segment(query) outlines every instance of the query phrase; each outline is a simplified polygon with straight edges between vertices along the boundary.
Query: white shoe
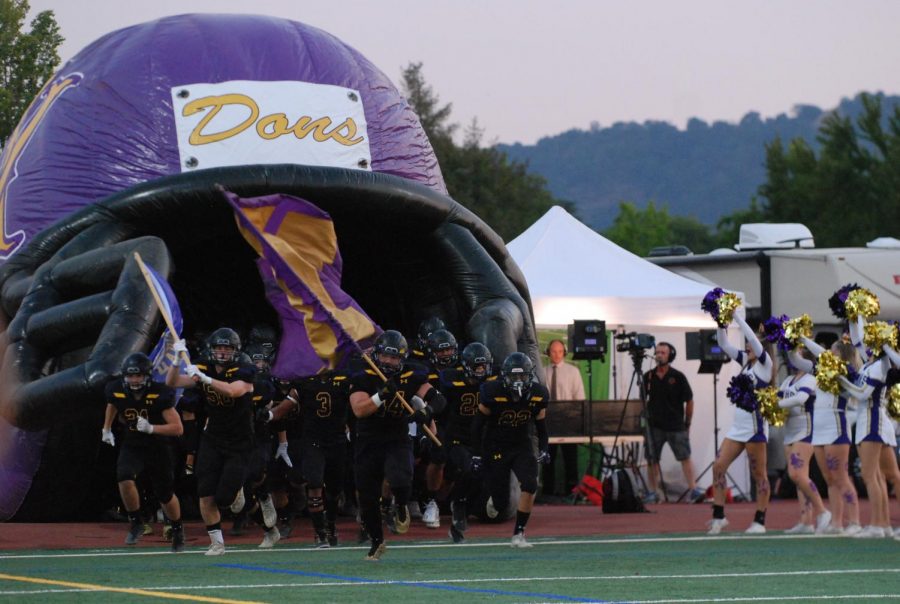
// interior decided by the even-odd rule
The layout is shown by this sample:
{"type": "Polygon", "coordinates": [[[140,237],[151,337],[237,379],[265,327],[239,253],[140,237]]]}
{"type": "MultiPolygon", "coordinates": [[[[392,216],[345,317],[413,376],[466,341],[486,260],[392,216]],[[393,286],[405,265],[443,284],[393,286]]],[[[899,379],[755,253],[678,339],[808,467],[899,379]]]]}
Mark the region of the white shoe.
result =
{"type": "Polygon", "coordinates": [[[745,531],[744,533],[749,535],[766,534],[766,528],[764,525],[754,521],[750,525],[745,531]]]}
{"type": "Polygon", "coordinates": [[[277,522],[277,513],[275,509],[271,495],[267,495],[265,499],[259,501],[265,527],[274,527],[277,522]]]}
{"type": "Polygon", "coordinates": [[[827,510],[822,513],[816,516],[816,521],[815,532],[819,534],[824,534],[825,531],[830,524],[831,523],[832,515],[830,511],[827,510]]]}
{"type": "Polygon", "coordinates": [[[784,534],[790,534],[794,535],[805,534],[813,534],[817,532],[812,525],[806,524],[801,522],[793,527],[784,531],[784,534]]]}
{"type": "Polygon", "coordinates": [[[714,518],[706,524],[710,528],[707,532],[708,535],[716,535],[720,534],[722,530],[730,524],[726,518],[714,518]]]}
{"type": "Polygon", "coordinates": [[[258,547],[262,549],[269,549],[273,548],[276,543],[280,540],[281,536],[279,531],[277,527],[273,527],[265,532],[264,538],[258,547]]]}
{"type": "Polygon", "coordinates": [[[534,546],[526,540],[524,533],[517,533],[512,536],[511,542],[511,547],[516,548],[530,548],[534,546]]]}
{"type": "Polygon", "coordinates": [[[419,501],[410,501],[408,505],[409,514],[412,519],[418,520],[422,518],[422,511],[418,502],[419,501]]]}
{"type": "Polygon", "coordinates": [[[440,518],[438,504],[432,498],[426,505],[422,517],[424,524],[429,528],[440,528],[440,518]]]}
{"type": "Polygon", "coordinates": [[[856,538],[884,538],[884,533],[882,527],[872,525],[868,525],[853,535],[856,538]]]}
{"type": "Polygon", "coordinates": [[[860,524],[857,523],[853,523],[842,529],[841,534],[845,536],[854,536],[861,532],[862,528],[860,524]]]}
{"type": "MultiPolygon", "coordinates": [[[[845,534],[845,530],[832,524],[830,524],[821,531],[817,531],[817,534],[828,535],[841,535],[845,534]]],[[[855,524],[857,532],[859,530],[859,526],[855,524]]]]}
{"type": "Polygon", "coordinates": [[[224,543],[220,542],[213,542],[205,554],[207,556],[214,556],[223,555],[225,552],[225,548],[224,543]]]}
{"type": "Polygon", "coordinates": [[[239,513],[244,508],[245,502],[245,498],[243,486],[238,492],[234,500],[230,506],[231,512],[235,514],[239,513]]]}
{"type": "Polygon", "coordinates": [[[492,497],[489,497],[486,503],[486,513],[489,519],[496,519],[499,514],[499,512],[494,506],[493,502],[492,497]]]}

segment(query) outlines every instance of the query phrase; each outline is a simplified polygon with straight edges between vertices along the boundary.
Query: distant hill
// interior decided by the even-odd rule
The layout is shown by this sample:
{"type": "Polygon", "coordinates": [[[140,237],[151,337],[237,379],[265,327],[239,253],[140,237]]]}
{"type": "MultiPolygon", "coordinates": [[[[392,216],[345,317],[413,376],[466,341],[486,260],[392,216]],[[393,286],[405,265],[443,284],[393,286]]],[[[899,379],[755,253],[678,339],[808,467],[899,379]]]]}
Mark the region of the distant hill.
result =
{"type": "MultiPolygon", "coordinates": [[[[611,225],[621,201],[630,201],[643,208],[650,201],[667,206],[671,215],[693,216],[704,223],[714,225],[722,216],[747,207],[765,178],[765,144],[779,137],[785,142],[800,136],[816,148],[816,135],[821,121],[830,111],[807,105],[798,105],[790,115],[783,114],[763,120],[757,112],[748,113],[739,123],[714,122],[709,124],[694,117],[683,131],[666,122],[618,123],[608,128],[597,128],[587,131],[576,129],[539,140],[536,145],[497,145],[512,159],[528,163],[530,171],[546,178],[551,191],[556,197],[576,203],[579,218],[595,229],[602,230],[611,225]]],[[[856,117],[861,111],[860,95],[852,99],[844,99],[836,109],[842,115],[856,117]]],[[[886,114],[900,103],[900,97],[880,94],[886,114]]]]}

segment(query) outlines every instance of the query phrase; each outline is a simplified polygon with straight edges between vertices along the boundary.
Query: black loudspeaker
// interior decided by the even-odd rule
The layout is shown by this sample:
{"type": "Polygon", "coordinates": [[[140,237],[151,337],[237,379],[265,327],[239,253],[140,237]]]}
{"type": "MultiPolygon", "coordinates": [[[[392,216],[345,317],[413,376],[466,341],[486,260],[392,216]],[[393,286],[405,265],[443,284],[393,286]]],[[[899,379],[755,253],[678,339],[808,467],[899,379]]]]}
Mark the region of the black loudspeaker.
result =
{"type": "Polygon", "coordinates": [[[708,329],[697,332],[690,332],[686,333],[686,340],[687,360],[693,360],[725,362],[730,360],[727,354],[722,350],[717,341],[715,329],[708,329]]]}
{"type": "Polygon", "coordinates": [[[568,341],[573,347],[573,360],[587,360],[604,359],[607,351],[607,342],[605,321],[597,320],[575,320],[568,328],[568,341]]]}
{"type": "Polygon", "coordinates": [[[564,349],[564,356],[568,355],[568,349],[566,344],[562,339],[555,338],[549,342],[545,350],[545,355],[549,357],[550,353],[549,351],[551,346],[554,342],[558,342],[562,344],[564,349]]]}
{"type": "Polygon", "coordinates": [[[677,357],[677,349],[669,342],[662,341],[655,344],[657,345],[655,346],[664,345],[668,347],[669,353],[667,363],[671,364],[677,357]]]}

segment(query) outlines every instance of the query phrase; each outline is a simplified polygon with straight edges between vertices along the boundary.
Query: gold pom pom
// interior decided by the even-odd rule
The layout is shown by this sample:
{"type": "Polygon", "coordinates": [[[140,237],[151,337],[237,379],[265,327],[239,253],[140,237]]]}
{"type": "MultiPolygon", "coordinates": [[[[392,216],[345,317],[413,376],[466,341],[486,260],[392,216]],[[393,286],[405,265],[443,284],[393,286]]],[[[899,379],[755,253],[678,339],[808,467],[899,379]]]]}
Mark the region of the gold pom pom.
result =
{"type": "Polygon", "coordinates": [[[886,409],[889,415],[896,421],[900,421],[900,383],[893,385],[889,390],[887,400],[887,404],[886,409]]]}
{"type": "Polygon", "coordinates": [[[813,325],[811,318],[807,313],[800,316],[789,320],[784,323],[784,328],[785,338],[795,347],[800,344],[800,335],[811,339],[812,335],[813,325]]]}
{"type": "Polygon", "coordinates": [[[821,390],[837,395],[841,393],[841,387],[837,377],[842,376],[848,376],[847,364],[830,351],[824,351],[819,355],[816,366],[816,374],[815,374],[817,385],[821,390]]]}
{"type": "Polygon", "coordinates": [[[875,321],[866,324],[864,328],[863,341],[866,346],[870,349],[875,356],[880,356],[883,352],[882,348],[885,344],[897,349],[898,337],[897,325],[883,321],[875,321]]]}
{"type": "Polygon", "coordinates": [[[846,314],[849,320],[855,321],[859,315],[868,318],[875,316],[880,312],[880,304],[876,295],[863,287],[850,292],[845,303],[846,314]]]}
{"type": "Polygon", "coordinates": [[[779,398],[775,387],[770,386],[765,388],[755,390],[759,406],[759,410],[764,419],[773,427],[779,427],[784,425],[788,415],[788,410],[778,406],[778,402],[779,398]]]}
{"type": "Polygon", "coordinates": [[[718,321],[720,325],[727,326],[732,322],[735,310],[741,305],[740,299],[734,292],[726,292],[719,298],[717,302],[719,309],[719,316],[718,321]]]}

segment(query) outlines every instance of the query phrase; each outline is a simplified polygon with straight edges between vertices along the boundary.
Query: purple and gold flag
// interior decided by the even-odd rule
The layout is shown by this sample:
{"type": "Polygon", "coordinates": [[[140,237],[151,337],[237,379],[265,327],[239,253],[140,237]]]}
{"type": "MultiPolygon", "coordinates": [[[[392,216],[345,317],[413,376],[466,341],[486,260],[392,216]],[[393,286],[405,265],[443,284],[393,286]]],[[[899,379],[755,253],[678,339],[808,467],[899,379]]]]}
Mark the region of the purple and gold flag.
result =
{"type": "Polygon", "coordinates": [[[310,375],[339,366],[351,352],[369,345],[381,330],[349,295],[341,289],[342,261],[333,224],[328,214],[306,200],[280,194],[245,199],[225,191],[226,197],[234,209],[240,232],[259,255],[258,266],[268,300],[280,317],[282,334],[273,374],[286,379],[310,375]]]}

